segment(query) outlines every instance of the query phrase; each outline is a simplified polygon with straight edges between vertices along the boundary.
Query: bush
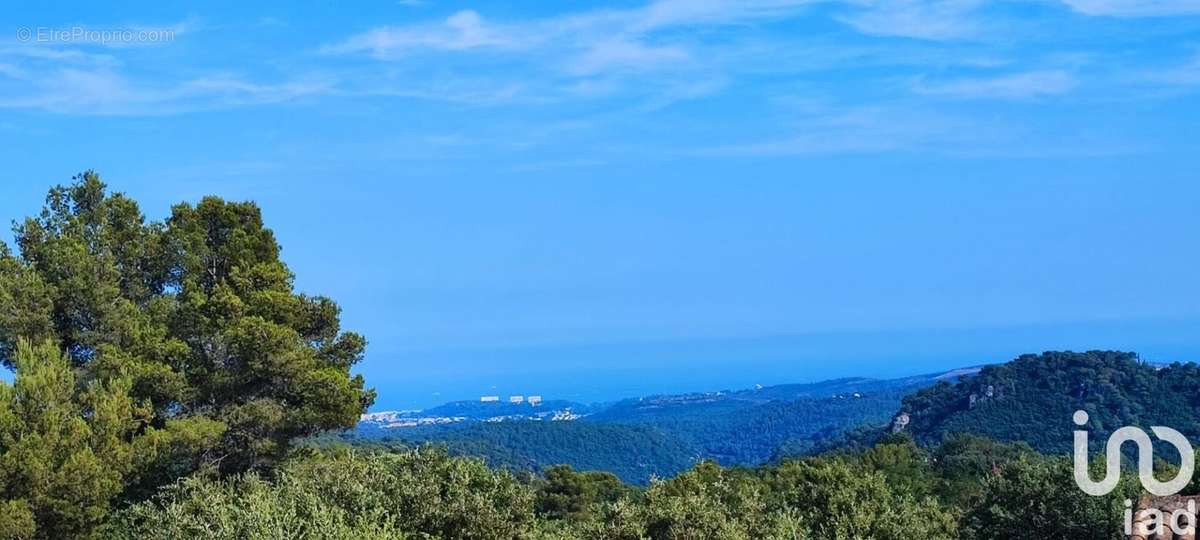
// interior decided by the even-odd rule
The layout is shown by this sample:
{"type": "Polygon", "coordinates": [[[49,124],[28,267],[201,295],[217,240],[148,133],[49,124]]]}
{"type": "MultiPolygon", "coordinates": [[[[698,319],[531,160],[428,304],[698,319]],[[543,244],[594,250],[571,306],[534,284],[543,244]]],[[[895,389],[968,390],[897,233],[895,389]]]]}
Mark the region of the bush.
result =
{"type": "Polygon", "coordinates": [[[447,457],[442,451],[419,450],[404,453],[361,455],[350,453],[308,456],[287,462],[270,481],[252,473],[224,480],[195,476],[177,483],[152,500],[125,509],[106,532],[112,538],[173,539],[199,537],[219,539],[294,538],[298,539],[353,538],[461,538],[502,540],[527,537],[533,520],[532,493],[506,473],[491,471],[478,460],[447,457]]]}
{"type": "Polygon", "coordinates": [[[1030,538],[1070,538],[1123,539],[1123,513],[1125,499],[1137,500],[1140,490],[1137,483],[1126,476],[1112,493],[1103,497],[1093,497],[1078,489],[1074,482],[1071,463],[1065,458],[1048,458],[1035,456],[1020,459],[1001,468],[999,473],[988,478],[981,499],[964,516],[962,525],[971,538],[983,539],[1030,538]]]}

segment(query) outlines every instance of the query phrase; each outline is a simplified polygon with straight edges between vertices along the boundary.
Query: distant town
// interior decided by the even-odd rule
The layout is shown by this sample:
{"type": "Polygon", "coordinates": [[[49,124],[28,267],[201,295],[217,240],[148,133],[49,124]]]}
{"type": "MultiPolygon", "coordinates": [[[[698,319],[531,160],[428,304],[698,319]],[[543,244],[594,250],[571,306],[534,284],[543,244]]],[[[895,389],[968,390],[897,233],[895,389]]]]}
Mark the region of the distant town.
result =
{"type": "Polygon", "coordinates": [[[583,404],[556,400],[546,402],[541,395],[514,394],[506,397],[499,395],[481,395],[478,399],[450,402],[434,408],[422,410],[384,411],[363,414],[360,418],[359,430],[389,429],[452,424],[474,421],[485,422],[500,422],[520,420],[542,421],[569,421],[581,418],[590,412],[589,406],[583,404]]]}

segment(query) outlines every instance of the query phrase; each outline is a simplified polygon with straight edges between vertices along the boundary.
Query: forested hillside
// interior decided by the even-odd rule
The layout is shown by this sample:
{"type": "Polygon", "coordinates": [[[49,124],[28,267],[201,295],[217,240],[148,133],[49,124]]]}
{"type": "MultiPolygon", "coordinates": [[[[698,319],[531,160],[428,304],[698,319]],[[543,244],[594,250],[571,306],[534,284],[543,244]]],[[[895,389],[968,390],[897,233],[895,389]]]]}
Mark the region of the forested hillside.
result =
{"type": "Polygon", "coordinates": [[[550,401],[536,408],[505,403],[455,402],[421,412],[405,413],[405,417],[448,420],[444,423],[414,427],[380,428],[376,422],[364,422],[346,438],[400,443],[409,447],[429,443],[444,444],[453,454],[483,457],[490,465],[518,470],[541,471],[553,465],[567,464],[580,469],[611,471],[627,482],[645,484],[652,476],[669,477],[704,459],[728,466],[752,466],[765,463],[783,452],[800,455],[832,443],[845,431],[862,426],[882,426],[893,416],[906,392],[944,380],[953,380],[976,372],[975,368],[892,380],[857,378],[733,391],[653,396],[624,400],[601,407],[550,401]],[[556,406],[584,416],[568,422],[550,421],[544,412],[538,417],[533,411],[554,411],[556,406]]]}
{"type": "Polygon", "coordinates": [[[836,436],[846,430],[865,424],[884,424],[901,401],[903,390],[893,389],[870,394],[852,393],[831,397],[735,404],[725,401],[680,405],[649,405],[644,402],[626,404],[586,418],[582,422],[653,426],[677,437],[698,456],[729,466],[757,465],[768,461],[784,443],[796,448],[809,446],[836,436]]]}
{"type": "Polygon", "coordinates": [[[1160,366],[1144,363],[1133,353],[1108,351],[1058,352],[1024,355],[1008,363],[984,367],[977,376],[953,383],[943,382],[904,397],[901,411],[907,418],[907,426],[896,426],[926,445],[936,444],[950,433],[973,433],[1005,441],[1024,441],[1041,452],[1061,454],[1070,452],[1075,425],[1071,421],[1074,410],[1087,410],[1090,419],[1088,429],[1095,433],[1091,442],[1103,441],[1107,433],[1126,425],[1142,426],[1163,425],[1177,429],[1194,440],[1200,437],[1200,368],[1191,363],[1160,366]]]}
{"type": "Polygon", "coordinates": [[[687,469],[700,459],[694,448],[678,437],[654,426],[640,425],[597,424],[578,422],[513,421],[492,423],[476,423],[452,427],[433,427],[404,430],[397,436],[386,436],[378,442],[400,448],[409,448],[431,443],[445,447],[451,454],[483,458],[490,466],[515,471],[542,472],[554,465],[566,464],[581,470],[610,472],[626,482],[644,485],[654,477],[669,478],[687,469]]]}

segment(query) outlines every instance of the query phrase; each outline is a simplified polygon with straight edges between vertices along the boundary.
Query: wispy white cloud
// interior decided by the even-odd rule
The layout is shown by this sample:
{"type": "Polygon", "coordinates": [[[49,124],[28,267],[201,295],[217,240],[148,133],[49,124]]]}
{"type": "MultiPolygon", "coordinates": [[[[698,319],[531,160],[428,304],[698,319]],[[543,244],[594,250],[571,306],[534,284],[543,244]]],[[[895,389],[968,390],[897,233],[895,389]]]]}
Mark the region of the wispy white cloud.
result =
{"type": "Polygon", "coordinates": [[[673,84],[667,84],[658,90],[650,97],[641,102],[634,110],[642,112],[648,112],[663,109],[676,103],[698,99],[713,95],[723,90],[728,86],[729,82],[723,78],[712,78],[714,79],[691,80],[673,84]]]}
{"type": "Polygon", "coordinates": [[[1087,15],[1121,17],[1155,17],[1185,15],[1200,15],[1200,0],[1064,0],[1062,1],[1076,11],[1087,15]]]}
{"type": "Polygon", "coordinates": [[[616,38],[593,43],[585,52],[570,61],[569,72],[576,75],[592,75],[603,72],[629,70],[640,71],[684,62],[690,58],[689,52],[681,46],[653,46],[626,39],[616,38]]]}
{"type": "Polygon", "coordinates": [[[285,102],[309,96],[332,94],[336,87],[335,80],[320,76],[311,76],[306,78],[292,79],[277,83],[266,83],[254,82],[233,76],[193,78],[164,93],[168,99],[178,97],[194,97],[209,100],[215,104],[222,106],[285,102]]]}
{"type": "MultiPolygon", "coordinates": [[[[434,77],[457,71],[466,79],[495,78],[480,81],[481,87],[467,95],[495,95],[494,89],[520,87],[524,96],[537,95],[546,100],[567,97],[609,97],[658,91],[658,96],[643,96],[651,109],[665,104],[712,94],[713,81],[730,81],[739,72],[767,72],[784,69],[803,71],[831,64],[830,49],[803,47],[804,35],[774,35],[765,43],[761,39],[712,42],[727,29],[734,35],[749,25],[768,24],[808,15],[825,16],[831,9],[853,28],[864,34],[914,37],[929,40],[948,40],[974,35],[979,29],[975,9],[984,0],[657,0],[639,7],[589,10],[499,21],[470,10],[460,11],[442,20],[373,28],[318,48],[326,56],[359,55],[410,67],[407,80],[413,80],[414,56],[424,54],[446,54],[434,77]],[[508,61],[505,71],[482,69],[476,59],[508,61]],[[679,88],[706,88],[705,92],[679,92],[679,88]],[[790,62],[777,61],[782,52],[790,62]]],[[[398,95],[438,97],[439,92],[431,92],[392,80],[373,83],[377,90],[398,95]]],[[[850,56],[858,45],[839,45],[833,56],[850,56]]]]}
{"type": "Polygon", "coordinates": [[[54,113],[92,115],[153,115],[227,108],[246,105],[288,102],[303,97],[329,93],[333,87],[329,81],[304,80],[270,84],[255,83],[229,76],[192,79],[176,83],[154,83],[132,80],[110,69],[84,69],[67,67],[48,72],[41,72],[33,79],[15,89],[7,88],[0,89],[0,108],[38,109],[54,113]]]}
{"type": "Polygon", "coordinates": [[[103,66],[111,67],[121,64],[117,58],[107,52],[103,53],[89,52],[77,47],[64,47],[36,44],[23,44],[19,46],[7,47],[0,47],[0,57],[9,61],[23,63],[37,62],[45,64],[103,66]]]}
{"type": "MultiPolygon", "coordinates": [[[[989,42],[1000,7],[985,0],[653,0],[633,7],[580,10],[501,20],[469,9],[411,24],[380,26],[317,44],[289,60],[288,69],[311,64],[308,77],[245,75],[253,71],[185,70],[156,74],[139,63],[159,51],[132,51],[76,44],[0,48],[0,107],[20,107],[75,114],[149,114],[296,101],[320,96],[408,98],[477,106],[551,104],[584,100],[610,100],[622,114],[646,113],[691,100],[704,99],[733,89],[752,87],[764,104],[776,98],[774,88],[836,87],[853,78],[861,105],[886,96],[932,101],[926,98],[1031,100],[1070,93],[1083,84],[1078,77],[1094,73],[1049,58],[1057,51],[1028,51],[1012,44],[989,42]],[[793,31],[787,24],[811,17],[819,32],[793,31]],[[768,85],[741,85],[756,78],[772,79],[768,85]],[[832,18],[845,24],[843,28],[819,26],[832,18]],[[1001,70],[1007,73],[994,76],[967,75],[1001,70]],[[375,59],[380,62],[354,62],[346,57],[375,59]],[[879,36],[914,38],[908,40],[874,39],[879,36]]],[[[1186,9],[1200,0],[1062,0],[1088,13],[1145,13],[1186,9]]],[[[139,28],[171,28],[180,33],[197,33],[198,23],[188,20],[172,25],[139,28]]],[[[1183,67],[1170,76],[1181,82],[1191,76],[1183,67]]],[[[1057,16],[1078,19],[1062,10],[1057,16]]]]}
{"type": "Polygon", "coordinates": [[[792,127],[791,134],[761,141],[720,145],[701,148],[694,152],[700,155],[719,156],[791,156],[872,153],[911,150],[937,145],[952,138],[955,133],[964,133],[965,124],[960,120],[936,112],[912,110],[908,108],[889,105],[861,106],[837,106],[816,102],[806,104],[802,113],[791,121],[792,127]]]}
{"type": "Polygon", "coordinates": [[[95,26],[79,26],[73,37],[68,33],[55,39],[37,40],[0,48],[0,109],[32,109],[61,114],[92,115],[156,115],[286,102],[307,97],[332,93],[336,86],[334,78],[326,75],[307,75],[276,82],[265,82],[227,72],[214,72],[198,76],[192,69],[185,75],[172,75],[170,70],[147,70],[139,61],[148,53],[134,49],[144,45],[165,45],[198,27],[195,19],[188,19],[171,25],[129,25],[108,29],[95,26]],[[170,34],[171,39],[155,39],[142,43],[133,37],[170,34]]]}
{"type": "Polygon", "coordinates": [[[1145,97],[1171,98],[1200,91],[1200,53],[1190,58],[1171,65],[1127,72],[1120,82],[1128,86],[1130,93],[1145,97]]]}
{"type": "MultiPolygon", "coordinates": [[[[445,54],[449,63],[432,76],[439,77],[449,71],[459,71],[463,80],[487,78],[482,73],[490,74],[493,80],[477,80],[479,87],[465,95],[494,96],[496,88],[520,88],[520,93],[508,97],[547,100],[613,97],[627,93],[636,95],[642,110],[654,110],[676,102],[708,95],[723,85],[730,58],[740,45],[732,42],[715,51],[707,41],[709,30],[789,17],[810,6],[831,0],[658,0],[639,7],[616,9],[595,9],[499,22],[473,11],[459,11],[444,20],[373,28],[319,48],[324,55],[363,55],[385,62],[407,61],[419,54],[445,54]],[[478,64],[468,64],[476,57],[490,59],[500,54],[514,71],[476,71],[478,64]]],[[[421,97],[462,96],[464,91],[445,94],[412,84],[411,72],[404,82],[392,80],[373,83],[367,91],[421,97]]]]}
{"type": "MultiPolygon", "coordinates": [[[[443,53],[450,62],[469,62],[473,57],[467,53],[503,54],[519,72],[507,74],[494,71],[461,72],[450,93],[436,87],[444,84],[413,84],[411,74],[401,80],[375,81],[364,92],[459,101],[448,96],[470,96],[475,103],[495,103],[499,98],[546,100],[611,97],[628,90],[640,95],[643,107],[660,108],[682,100],[698,98],[715,88],[713,81],[722,79],[719,55],[706,54],[704,40],[690,33],[692,26],[708,28],[779,16],[811,4],[813,0],[661,0],[639,8],[593,10],[512,21],[494,21],[473,11],[460,11],[441,21],[375,28],[318,49],[325,55],[365,55],[388,63],[422,54],[443,53]],[[496,93],[497,88],[518,89],[513,94],[496,93]],[[473,78],[477,86],[473,91],[465,87],[473,78]]],[[[443,69],[433,77],[441,77],[447,70],[443,69]]]]}
{"type": "Polygon", "coordinates": [[[401,27],[389,26],[377,28],[352,36],[343,42],[322,47],[320,51],[330,54],[367,53],[379,59],[397,59],[410,53],[423,50],[462,51],[472,49],[497,48],[503,49],[522,48],[530,44],[534,37],[521,34],[487,22],[475,11],[465,9],[450,16],[440,23],[401,27]]]}
{"type": "Polygon", "coordinates": [[[351,88],[343,87],[338,90],[339,95],[354,97],[384,96],[446,102],[465,105],[482,106],[509,104],[517,101],[534,99],[525,97],[527,88],[519,82],[500,82],[462,78],[447,80],[423,81],[419,83],[390,81],[372,81],[368,84],[358,84],[351,88]]]}
{"type": "Polygon", "coordinates": [[[286,27],[289,23],[283,18],[271,16],[263,16],[258,19],[257,24],[262,27],[286,27]]]}
{"type": "Polygon", "coordinates": [[[192,17],[175,23],[163,25],[143,25],[137,24],[124,26],[113,29],[105,29],[97,28],[92,34],[104,36],[106,31],[117,39],[102,40],[99,44],[112,48],[147,47],[166,46],[182,38],[187,34],[196,30],[200,22],[192,17]]]}
{"type": "Polygon", "coordinates": [[[980,30],[980,23],[973,12],[982,4],[982,0],[866,0],[857,11],[838,18],[861,32],[872,35],[903,37],[933,40],[947,40],[965,38],[977,34],[980,30]]]}
{"type": "Polygon", "coordinates": [[[794,120],[792,134],[759,141],[705,147],[689,152],[701,156],[756,158],[917,152],[923,155],[940,155],[964,158],[1033,158],[1122,156],[1153,151],[1153,146],[1144,142],[1116,139],[1103,132],[1063,133],[1022,122],[1012,122],[1000,117],[980,118],[964,113],[949,113],[927,106],[899,103],[866,106],[811,104],[794,120]]]}
{"type": "Polygon", "coordinates": [[[1072,74],[1063,70],[1038,70],[991,77],[961,78],[945,81],[932,82],[921,80],[912,86],[916,93],[933,96],[942,96],[959,99],[1001,99],[1018,100],[1040,98],[1065,94],[1076,88],[1078,82],[1072,74]]]}
{"type": "Polygon", "coordinates": [[[714,25],[734,24],[755,20],[779,17],[789,15],[806,6],[826,2],[830,0],[659,0],[639,9],[630,10],[625,16],[629,20],[630,30],[643,31],[687,25],[714,25]]]}
{"type": "Polygon", "coordinates": [[[517,172],[534,172],[572,168],[587,168],[603,166],[608,164],[607,161],[599,159],[577,158],[572,159],[548,160],[527,162],[519,163],[509,168],[510,171],[517,172]]]}
{"type": "Polygon", "coordinates": [[[509,22],[494,22],[471,10],[459,11],[441,22],[379,27],[352,36],[340,42],[324,46],[320,50],[327,54],[368,54],[380,60],[396,60],[420,51],[504,50],[525,53],[538,48],[544,54],[574,55],[574,60],[565,64],[572,73],[590,75],[603,68],[624,69],[661,65],[688,57],[690,53],[685,44],[654,45],[648,37],[657,32],[688,27],[707,27],[729,25],[787,16],[806,6],[830,0],[660,0],[639,8],[595,10],[509,22]]]}
{"type": "Polygon", "coordinates": [[[1197,56],[1185,64],[1179,66],[1150,73],[1147,78],[1154,81],[1158,81],[1176,85],[1193,86],[1200,86],[1200,56],[1197,56]]]}

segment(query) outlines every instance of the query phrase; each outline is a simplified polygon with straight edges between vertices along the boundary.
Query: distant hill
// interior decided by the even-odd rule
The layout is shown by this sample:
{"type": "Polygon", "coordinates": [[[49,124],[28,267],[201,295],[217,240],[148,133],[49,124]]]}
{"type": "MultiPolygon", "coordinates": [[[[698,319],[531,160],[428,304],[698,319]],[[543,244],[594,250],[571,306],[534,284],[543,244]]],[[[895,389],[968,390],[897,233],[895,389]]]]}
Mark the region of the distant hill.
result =
{"type": "Polygon", "coordinates": [[[978,373],[981,367],[970,367],[939,373],[893,379],[843,378],[813,383],[779,385],[740,390],[668,395],[657,395],[618,401],[586,417],[591,421],[632,421],[687,417],[702,414],[706,416],[736,411],[741,411],[772,402],[794,402],[814,403],[849,400],[907,392],[943,381],[955,381],[960,378],[978,373]]]}
{"type": "Polygon", "coordinates": [[[694,449],[696,454],[728,466],[760,464],[770,460],[785,444],[792,453],[813,447],[849,429],[865,424],[885,424],[897,409],[904,394],[943,380],[953,380],[976,372],[978,367],[950,372],[895,379],[845,378],[815,383],[782,385],[735,391],[656,396],[621,401],[582,419],[583,422],[652,425],[678,437],[694,449]]]}
{"type": "Polygon", "coordinates": [[[745,390],[733,393],[735,397],[760,400],[788,400],[802,398],[831,397],[850,394],[855,392],[866,393],[900,390],[908,390],[924,387],[939,381],[955,381],[963,377],[971,376],[979,372],[983,366],[971,366],[943,372],[892,379],[881,379],[857,377],[836,379],[812,383],[769,386],[754,390],[745,390]]]}
{"type": "Polygon", "coordinates": [[[1177,429],[1195,441],[1200,435],[1200,369],[1194,364],[1155,365],[1142,362],[1135,353],[1110,351],[1048,352],[1036,355],[1025,355],[1005,364],[984,367],[974,376],[954,383],[940,382],[904,398],[894,429],[906,431],[923,444],[935,444],[950,433],[973,433],[1004,441],[1025,441],[1039,451],[1049,453],[1068,453],[1072,445],[1072,412],[1082,409],[1089,413],[1092,444],[1103,441],[1110,432],[1124,425],[1142,426],[1163,425],[1177,429]]]}
{"type": "Polygon", "coordinates": [[[483,456],[494,465],[520,469],[539,470],[551,464],[569,464],[579,469],[612,471],[628,482],[645,483],[651,475],[670,476],[701,459],[712,459],[724,465],[756,465],[769,461],[784,446],[791,452],[803,452],[865,423],[883,427],[896,412],[905,394],[944,380],[955,380],[976,373],[979,368],[966,368],[949,372],[894,379],[846,378],[814,383],[782,385],[741,390],[643,397],[602,405],[587,405],[565,401],[548,401],[536,406],[498,402],[460,401],[421,411],[384,412],[366,415],[353,435],[368,440],[384,440],[409,445],[431,442],[447,445],[453,453],[483,456]]]}
{"type": "Polygon", "coordinates": [[[528,404],[457,402],[427,410],[367,415],[352,437],[405,445],[444,443],[453,453],[482,456],[494,465],[535,472],[553,464],[569,464],[579,469],[612,471],[628,482],[645,483],[652,475],[669,476],[702,459],[713,459],[727,466],[760,464],[780,457],[867,445],[889,429],[907,432],[923,445],[934,446],[953,433],[968,433],[1008,442],[1022,441],[1044,453],[1068,453],[1072,444],[1072,413],[1079,408],[1088,412],[1094,452],[1110,432],[1122,426],[1165,425],[1179,430],[1195,441],[1200,441],[1200,367],[1194,364],[1149,364],[1128,352],[1094,351],[1027,354],[1007,363],[890,380],[855,378],[717,392],[649,396],[602,405],[547,401],[536,407],[528,404]]]}

